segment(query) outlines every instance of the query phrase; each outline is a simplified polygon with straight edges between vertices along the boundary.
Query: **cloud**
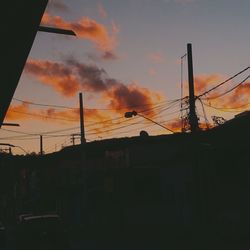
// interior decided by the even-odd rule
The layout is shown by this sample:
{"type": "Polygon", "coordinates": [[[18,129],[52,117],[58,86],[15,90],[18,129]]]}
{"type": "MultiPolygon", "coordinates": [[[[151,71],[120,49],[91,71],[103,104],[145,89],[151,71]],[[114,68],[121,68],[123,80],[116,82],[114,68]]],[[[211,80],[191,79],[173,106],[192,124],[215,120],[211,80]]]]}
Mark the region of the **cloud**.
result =
{"type": "Polygon", "coordinates": [[[11,104],[9,108],[6,116],[6,120],[28,120],[32,119],[39,120],[44,120],[54,122],[60,122],[60,123],[64,121],[77,122],[79,119],[79,114],[78,116],[79,111],[77,109],[73,110],[59,111],[52,108],[44,109],[32,109],[31,107],[31,103],[27,101],[25,101],[20,104],[11,104]]]}
{"type": "Polygon", "coordinates": [[[160,52],[154,52],[152,53],[151,53],[147,56],[150,61],[155,64],[160,64],[165,62],[165,56],[160,52]]]}
{"type": "Polygon", "coordinates": [[[112,51],[106,51],[102,54],[101,58],[105,60],[114,60],[118,59],[118,56],[112,51]]]}
{"type": "Polygon", "coordinates": [[[25,113],[29,111],[29,107],[28,103],[24,102],[23,103],[16,105],[10,105],[10,106],[6,115],[5,119],[8,120],[15,120],[22,119],[24,116],[23,112],[24,113],[25,113]],[[19,111],[20,112],[15,112],[15,111],[19,111]]]}
{"type": "MultiPolygon", "coordinates": [[[[123,83],[117,83],[117,82],[108,90],[110,91],[105,92],[105,96],[109,101],[110,99],[109,107],[113,109],[115,109],[119,111],[124,112],[124,107],[134,107],[138,111],[143,109],[152,107],[154,103],[158,101],[159,102],[162,98],[162,96],[158,93],[150,90],[146,88],[139,87],[136,83],[132,83],[128,85],[124,85],[123,83]]],[[[154,114],[153,110],[151,113],[154,114]]]]}
{"type": "Polygon", "coordinates": [[[56,10],[60,11],[65,12],[69,10],[69,7],[61,0],[50,0],[47,6],[47,10],[50,11],[56,10]]]}
{"type": "MultiPolygon", "coordinates": [[[[79,123],[79,108],[63,110],[54,109],[54,108],[39,109],[35,109],[31,108],[30,102],[27,101],[20,104],[12,104],[9,108],[6,116],[6,120],[10,121],[21,120],[40,120],[52,123],[63,123],[67,122],[75,123],[79,123]]],[[[91,123],[95,122],[99,122],[105,120],[110,119],[110,114],[106,112],[102,112],[96,109],[85,109],[84,112],[85,122],[91,121],[91,123]]]]}
{"type": "Polygon", "coordinates": [[[70,97],[74,96],[76,92],[80,90],[80,84],[77,78],[75,77],[71,68],[65,65],[59,63],[47,61],[35,60],[28,60],[26,63],[25,67],[25,71],[26,73],[34,76],[42,83],[52,87],[56,92],[60,92],[61,94],[65,96],[70,97]]]}
{"type": "MultiPolygon", "coordinates": [[[[194,81],[195,95],[197,96],[204,93],[206,91],[210,89],[216,85],[224,80],[226,78],[221,74],[199,74],[194,76],[194,81]]],[[[184,82],[184,95],[188,95],[189,84],[186,80],[186,82],[184,82]]],[[[215,90],[208,94],[211,97],[215,96],[219,93],[217,92],[222,90],[222,88],[215,90]]]]}
{"type": "Polygon", "coordinates": [[[92,53],[87,53],[87,55],[88,59],[89,59],[96,62],[96,61],[100,61],[104,60],[106,61],[115,60],[119,58],[115,53],[114,51],[106,51],[100,54],[92,53]]]}
{"type": "MultiPolygon", "coordinates": [[[[242,85],[241,85],[230,93],[227,94],[220,98],[219,96],[237,84],[232,81],[229,81],[224,85],[214,90],[205,96],[202,97],[204,98],[208,98],[209,103],[211,103],[211,105],[220,107],[224,108],[228,108],[230,107],[234,108],[239,107],[243,105],[249,101],[250,95],[250,82],[246,82],[242,85]]],[[[201,94],[215,86],[221,82],[225,81],[225,76],[224,76],[220,74],[199,74],[201,75],[197,75],[194,77],[195,87],[195,94],[197,95],[201,94]]],[[[188,83],[185,83],[186,91],[188,90],[188,83]]]]}
{"type": "Polygon", "coordinates": [[[168,122],[165,124],[164,125],[168,128],[175,132],[180,132],[182,127],[182,124],[180,119],[178,118],[174,119],[173,120],[168,122]]]}
{"type": "Polygon", "coordinates": [[[250,80],[249,82],[245,82],[242,86],[241,84],[240,86],[230,93],[226,95],[221,98],[218,98],[214,100],[211,100],[212,104],[223,108],[243,108],[249,103],[250,93],[250,80]]]}
{"type": "Polygon", "coordinates": [[[148,109],[152,106],[154,102],[157,102],[163,99],[163,96],[159,93],[150,89],[141,87],[138,83],[134,83],[126,84],[118,80],[109,77],[105,70],[94,65],[82,63],[72,58],[67,60],[63,63],[58,63],[50,61],[38,60],[28,60],[25,69],[25,73],[30,75],[38,79],[42,83],[53,88],[58,93],[67,97],[71,97],[81,90],[90,92],[101,95],[102,100],[104,100],[108,103],[107,106],[113,109],[117,109],[118,111],[122,108],[127,107],[141,106],[148,105],[148,109]]]}
{"type": "MultiPolygon", "coordinates": [[[[182,130],[182,124],[181,120],[182,119],[177,118],[173,119],[173,120],[166,123],[165,126],[170,129],[174,131],[175,132],[181,132],[182,130]]],[[[201,130],[205,130],[209,128],[211,128],[214,126],[211,124],[207,124],[204,122],[199,121],[199,127],[201,130]]]]}
{"type": "Polygon", "coordinates": [[[55,26],[56,27],[61,28],[70,29],[76,32],[77,36],[81,38],[86,39],[94,43],[96,48],[101,51],[106,52],[113,51],[117,45],[117,30],[114,31],[114,27],[112,25],[112,29],[111,34],[108,30],[104,25],[88,17],[84,17],[77,21],[73,22],[65,21],[62,17],[58,16],[52,16],[48,13],[45,13],[42,19],[42,24],[55,26]]]}
{"type": "Polygon", "coordinates": [[[106,11],[101,3],[100,2],[97,6],[99,15],[103,18],[107,18],[107,16],[108,16],[106,11]]]}
{"type": "Polygon", "coordinates": [[[157,71],[153,68],[151,68],[148,70],[148,74],[151,76],[156,76],[157,75],[157,71]]]}
{"type": "MultiPolygon", "coordinates": [[[[196,95],[200,94],[211,88],[223,80],[223,76],[219,74],[202,74],[198,75],[195,75],[194,79],[195,89],[196,95]]],[[[188,82],[187,85],[188,87],[188,82]]]]}
{"type": "Polygon", "coordinates": [[[113,20],[111,23],[112,31],[114,34],[118,34],[120,31],[120,26],[118,26],[113,20]]]}

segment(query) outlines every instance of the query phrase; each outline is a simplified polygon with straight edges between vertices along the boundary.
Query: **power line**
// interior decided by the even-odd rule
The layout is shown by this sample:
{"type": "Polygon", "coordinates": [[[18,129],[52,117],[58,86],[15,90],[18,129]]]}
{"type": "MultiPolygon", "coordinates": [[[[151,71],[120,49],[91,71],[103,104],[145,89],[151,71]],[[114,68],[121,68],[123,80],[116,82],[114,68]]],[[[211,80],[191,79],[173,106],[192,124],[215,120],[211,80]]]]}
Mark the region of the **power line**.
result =
{"type": "Polygon", "coordinates": [[[223,112],[227,112],[234,113],[241,112],[244,110],[234,110],[236,111],[230,110],[226,110],[230,108],[217,107],[204,103],[204,105],[210,108],[212,108],[216,110],[218,110],[223,112]]]}
{"type": "Polygon", "coordinates": [[[201,104],[204,116],[205,121],[207,128],[208,130],[209,128],[209,121],[208,121],[204,106],[204,105],[201,99],[199,98],[198,98],[201,104]]]}
{"type": "Polygon", "coordinates": [[[23,100],[18,98],[14,98],[13,96],[13,100],[18,101],[24,103],[28,103],[26,104],[37,106],[52,107],[58,108],[73,109],[78,109],[76,108],[62,105],[48,104],[39,103],[28,101],[23,100]]]}
{"type": "MultiPolygon", "coordinates": [[[[115,123],[109,124],[109,126],[121,125],[120,124],[129,121],[126,119],[124,119],[124,115],[116,118],[110,119],[107,120],[94,123],[92,123],[85,126],[88,127],[95,125],[104,124],[109,122],[113,122],[113,121],[122,119],[122,121],[115,123]]],[[[148,113],[152,111],[153,110],[159,110],[166,106],[165,104],[161,104],[163,105],[154,106],[156,107],[151,107],[151,108],[140,111],[138,112],[144,113],[148,113]]],[[[94,128],[91,130],[95,130],[98,128],[94,128]]],[[[138,118],[137,116],[135,119],[138,118]]]]}
{"type": "Polygon", "coordinates": [[[241,108],[249,106],[250,102],[248,102],[246,103],[236,107],[221,107],[213,106],[210,104],[206,104],[204,102],[204,105],[207,105],[206,106],[220,110],[229,110],[228,112],[230,112],[230,110],[236,110],[241,108]]]}
{"type": "Polygon", "coordinates": [[[57,120],[70,121],[75,122],[79,120],[75,119],[70,119],[54,116],[50,116],[37,114],[33,113],[25,112],[20,111],[12,110],[12,112],[18,113],[31,116],[43,118],[48,119],[53,119],[57,120]]]}
{"type": "MultiPolygon", "coordinates": [[[[166,109],[165,106],[167,105],[158,105],[158,107],[151,108],[146,110],[140,111],[140,113],[144,113],[142,114],[148,113],[154,109],[154,110],[156,109],[160,109],[159,113],[158,114],[160,113],[162,108],[165,108],[164,111],[165,110],[169,108],[172,108],[170,107],[174,104],[171,105],[167,108],[166,109]]],[[[120,117],[123,119],[122,121],[114,123],[109,125],[111,127],[122,124],[123,123],[130,121],[126,119],[124,119],[124,116],[120,117]]],[[[86,131],[87,132],[94,131],[102,128],[93,128],[86,131]]],[[[134,119],[139,119],[139,117],[135,117],[134,119]]],[[[134,124],[133,122],[132,125],[134,124]]]]}
{"type": "MultiPolygon", "coordinates": [[[[37,133],[29,133],[21,131],[12,130],[8,129],[3,129],[2,127],[2,130],[14,133],[21,134],[21,136],[11,136],[0,138],[1,139],[27,139],[31,136],[46,135],[59,133],[62,132],[78,129],[79,129],[78,125],[77,127],[75,127],[64,129],[48,131],[45,131],[37,133]]],[[[160,110],[158,114],[160,113],[162,108],[165,108],[161,111],[164,111],[176,105],[179,100],[178,98],[177,100],[171,101],[172,103],[171,105],[166,107],[166,105],[164,104],[149,108],[149,109],[142,110],[141,112],[148,113],[152,111],[153,110],[160,110]]],[[[105,120],[106,121],[97,122],[90,124],[86,125],[86,127],[95,126],[93,125],[104,124],[113,121],[121,119],[124,119],[123,121],[115,123],[116,124],[111,124],[108,126],[115,126],[128,121],[129,120],[125,120],[123,115],[122,116],[111,119],[105,120]]],[[[125,126],[123,126],[121,127],[114,128],[107,130],[110,131],[111,131],[119,129],[123,127],[125,126]]],[[[102,129],[100,128],[92,128],[94,129],[90,129],[86,132],[94,131],[95,130],[102,129]]],[[[126,125],[126,126],[130,126],[135,124],[136,123],[134,123],[126,125]]],[[[64,135],[62,136],[66,136],[68,135],[64,135]]],[[[53,135],[50,137],[55,136],[53,135]]],[[[48,137],[49,136],[45,137],[48,138],[48,137]]],[[[95,134],[97,133],[96,131],[95,134]]],[[[35,138],[30,138],[33,139],[35,138]]]]}
{"type": "Polygon", "coordinates": [[[248,75],[245,79],[238,84],[232,88],[228,90],[223,93],[213,97],[211,97],[205,98],[208,100],[210,100],[218,98],[223,96],[229,93],[237,88],[245,82],[250,78],[250,75],[248,75]]]}
{"type": "MultiPolygon", "coordinates": [[[[15,110],[11,111],[17,113],[18,113],[30,116],[42,118],[49,119],[60,120],[65,121],[76,122],[79,120],[77,119],[70,119],[56,116],[52,116],[37,114],[26,112],[19,111],[15,110]]],[[[172,103],[169,101],[164,101],[162,102],[158,102],[160,103],[164,103],[168,102],[172,103]]],[[[150,110],[156,108],[157,106],[156,107],[152,107],[152,108],[146,110],[150,110]]],[[[90,125],[86,125],[86,126],[90,126],[93,124],[88,124],[90,125]]],[[[103,109],[97,109],[100,110],[105,110],[103,109]]],[[[107,110],[112,110],[110,109],[104,109],[107,110]]],[[[145,105],[140,105],[143,106],[147,106],[145,105]]],[[[66,107],[64,106],[59,106],[62,107],[66,107]]],[[[44,106],[48,106],[50,105],[46,105],[44,106]]],[[[144,109],[143,113],[145,111],[144,109]]],[[[95,122],[94,124],[96,124],[95,122]]]]}
{"type": "Polygon", "coordinates": [[[239,75],[243,73],[249,69],[250,69],[250,66],[247,67],[234,75],[231,77],[220,83],[214,87],[197,96],[196,98],[200,98],[202,96],[206,95],[210,92],[214,90],[223,85],[229,81],[233,79],[239,75]]]}
{"type": "MultiPolygon", "coordinates": [[[[26,132],[13,130],[1,128],[1,130],[7,131],[10,132],[24,135],[28,136],[43,135],[54,133],[57,133],[67,131],[78,129],[79,129],[79,126],[76,127],[75,127],[64,129],[58,130],[48,131],[37,133],[28,133],[26,132]]],[[[1,139],[7,139],[5,138],[0,138],[1,139]]]]}
{"type": "MultiPolygon", "coordinates": [[[[78,110],[78,108],[67,106],[62,105],[50,104],[39,103],[31,101],[26,101],[19,98],[13,98],[13,100],[20,102],[29,104],[30,105],[39,106],[48,107],[61,108],[74,110],[78,110]]],[[[166,102],[171,102],[176,100],[171,100],[167,101],[165,100],[160,102],[154,103],[149,103],[138,105],[131,105],[124,107],[120,107],[119,110],[122,109],[134,108],[139,107],[149,106],[166,102]]],[[[83,109],[88,110],[92,110],[113,111],[117,111],[118,109],[100,108],[88,108],[86,107],[83,109]]]]}
{"type": "Polygon", "coordinates": [[[2,130],[15,133],[19,134],[28,135],[40,135],[35,133],[30,133],[19,131],[13,130],[2,128],[0,129],[2,130]]]}

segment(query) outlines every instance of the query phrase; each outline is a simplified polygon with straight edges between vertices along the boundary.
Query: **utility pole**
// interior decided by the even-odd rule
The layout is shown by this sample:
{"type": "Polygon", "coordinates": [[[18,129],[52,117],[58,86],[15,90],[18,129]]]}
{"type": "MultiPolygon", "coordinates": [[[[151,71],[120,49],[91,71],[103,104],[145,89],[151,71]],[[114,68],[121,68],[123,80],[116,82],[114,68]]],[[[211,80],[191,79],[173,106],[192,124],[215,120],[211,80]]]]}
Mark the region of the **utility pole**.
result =
{"type": "Polygon", "coordinates": [[[44,136],[40,135],[40,155],[43,155],[43,137],[44,136]]]}
{"type": "Polygon", "coordinates": [[[198,119],[196,114],[195,105],[194,85],[193,69],[192,50],[192,44],[188,43],[187,46],[187,52],[188,66],[188,70],[189,88],[189,122],[191,129],[191,133],[195,132],[199,130],[198,119]]]}
{"type": "Polygon", "coordinates": [[[83,101],[82,93],[79,93],[79,101],[80,111],[79,109],[80,115],[80,124],[81,140],[81,144],[84,144],[86,141],[85,136],[84,121],[84,116],[83,101]]]}
{"type": "Polygon", "coordinates": [[[71,134],[71,139],[72,145],[76,145],[75,144],[76,139],[79,139],[77,137],[81,135],[77,133],[73,134],[71,134]]]}
{"type": "Polygon", "coordinates": [[[75,134],[70,135],[72,136],[71,140],[73,145],[75,145],[75,134]]]}

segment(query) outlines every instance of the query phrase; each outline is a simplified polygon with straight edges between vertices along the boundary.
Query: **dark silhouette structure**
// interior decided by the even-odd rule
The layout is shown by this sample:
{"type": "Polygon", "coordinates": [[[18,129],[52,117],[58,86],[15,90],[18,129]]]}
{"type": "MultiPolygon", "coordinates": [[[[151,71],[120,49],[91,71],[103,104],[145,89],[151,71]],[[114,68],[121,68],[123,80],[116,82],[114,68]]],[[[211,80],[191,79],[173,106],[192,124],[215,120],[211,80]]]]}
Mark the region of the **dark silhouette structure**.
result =
{"type": "Polygon", "coordinates": [[[24,67],[26,61],[31,48],[40,23],[41,19],[46,7],[48,0],[40,0],[32,1],[34,0],[20,1],[16,0],[14,1],[7,1],[4,5],[4,10],[2,14],[3,20],[2,24],[1,39],[1,56],[2,60],[1,73],[0,109],[0,128],[11,101],[24,67]],[[21,26],[19,25],[21,20],[21,26]]]}
{"type": "MultiPolygon", "coordinates": [[[[17,86],[30,51],[36,35],[37,31],[69,35],[76,35],[74,31],[51,27],[39,26],[46,7],[49,0],[26,0],[24,1],[14,0],[12,1],[8,1],[4,3],[4,10],[2,14],[1,47],[2,48],[1,53],[2,62],[0,71],[1,75],[0,107],[0,129],[1,127],[5,116],[17,86]]],[[[14,126],[19,124],[4,124],[14,126]]]]}
{"type": "Polygon", "coordinates": [[[11,156],[7,154],[1,155],[1,198],[6,207],[1,207],[1,215],[11,218],[18,212],[31,212],[56,211],[67,222],[75,227],[81,227],[84,232],[81,237],[91,237],[98,242],[124,242],[124,250],[129,248],[134,240],[140,243],[136,249],[145,249],[151,245],[158,249],[164,249],[172,244],[179,250],[183,245],[206,249],[217,246],[236,244],[249,244],[249,228],[250,218],[249,214],[250,204],[247,198],[250,194],[249,183],[250,176],[249,167],[250,156],[248,151],[250,115],[246,112],[223,124],[208,131],[200,131],[194,134],[182,133],[163,136],[142,136],[99,141],[68,147],[57,153],[41,156],[11,156]]]}

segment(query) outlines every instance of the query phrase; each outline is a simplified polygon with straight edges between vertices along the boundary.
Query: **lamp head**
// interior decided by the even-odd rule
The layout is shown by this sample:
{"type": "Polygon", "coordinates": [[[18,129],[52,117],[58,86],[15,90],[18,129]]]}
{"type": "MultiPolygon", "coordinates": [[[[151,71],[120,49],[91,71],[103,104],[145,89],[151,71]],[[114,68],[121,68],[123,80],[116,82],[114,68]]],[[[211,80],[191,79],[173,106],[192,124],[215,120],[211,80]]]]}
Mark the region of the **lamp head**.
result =
{"type": "Polygon", "coordinates": [[[135,111],[131,111],[127,112],[124,114],[125,118],[130,118],[137,115],[137,112],[135,111]]]}

